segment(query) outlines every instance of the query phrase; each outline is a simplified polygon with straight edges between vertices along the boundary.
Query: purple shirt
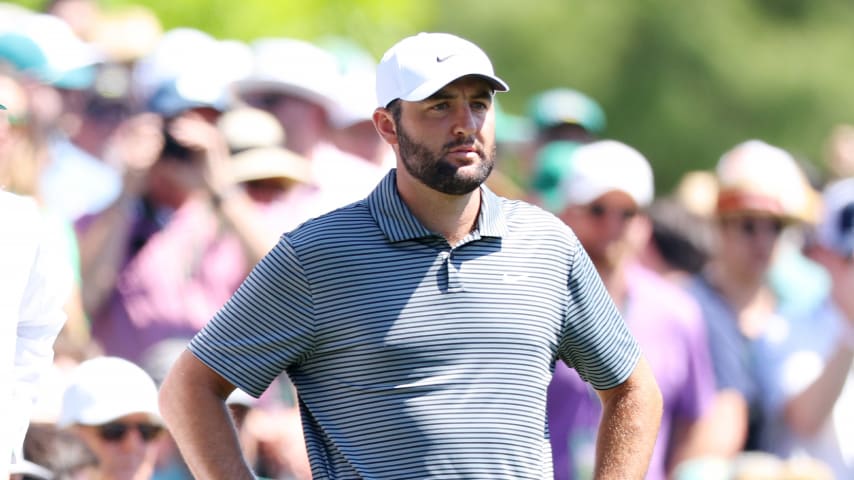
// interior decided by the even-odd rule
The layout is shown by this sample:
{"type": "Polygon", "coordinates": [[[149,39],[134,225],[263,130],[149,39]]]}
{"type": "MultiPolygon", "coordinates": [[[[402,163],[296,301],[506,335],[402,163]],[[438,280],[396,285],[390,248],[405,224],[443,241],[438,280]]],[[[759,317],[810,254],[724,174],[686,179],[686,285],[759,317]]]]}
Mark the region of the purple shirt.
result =
{"type": "MultiPolygon", "coordinates": [[[[653,272],[635,265],[627,269],[627,299],[623,307],[624,318],[629,328],[638,341],[659,385],[664,401],[661,425],[646,479],[662,480],[666,478],[667,453],[674,420],[681,419],[692,421],[700,417],[711,401],[715,390],[714,375],[708,351],[705,328],[698,306],[686,293],[653,272]]],[[[554,478],[558,480],[592,478],[596,437],[601,411],[600,400],[590,386],[581,380],[578,374],[562,362],[558,362],[548,392],[548,418],[554,465],[554,478]]]]}

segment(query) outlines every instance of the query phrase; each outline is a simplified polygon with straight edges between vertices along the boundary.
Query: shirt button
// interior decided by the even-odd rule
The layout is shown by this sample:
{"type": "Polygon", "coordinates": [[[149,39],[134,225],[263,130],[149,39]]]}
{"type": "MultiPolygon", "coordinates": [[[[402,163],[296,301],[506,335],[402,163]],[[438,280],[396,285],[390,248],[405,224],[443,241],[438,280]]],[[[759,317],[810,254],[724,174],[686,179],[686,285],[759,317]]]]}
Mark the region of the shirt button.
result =
{"type": "Polygon", "coordinates": [[[446,251],[442,251],[440,254],[440,258],[444,261],[448,259],[450,256],[450,252],[446,251]]]}

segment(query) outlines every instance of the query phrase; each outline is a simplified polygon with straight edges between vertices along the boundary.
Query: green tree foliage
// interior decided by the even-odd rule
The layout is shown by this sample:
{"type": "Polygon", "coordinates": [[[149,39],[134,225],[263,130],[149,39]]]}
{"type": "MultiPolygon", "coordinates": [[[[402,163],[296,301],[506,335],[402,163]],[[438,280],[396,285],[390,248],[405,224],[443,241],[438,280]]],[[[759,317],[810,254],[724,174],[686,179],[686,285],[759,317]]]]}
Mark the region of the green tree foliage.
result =
{"type": "Polygon", "coordinates": [[[654,166],[660,191],[668,190],[686,170],[713,167],[721,153],[741,141],[754,137],[782,146],[806,162],[821,168],[825,140],[834,123],[854,121],[854,99],[848,88],[854,65],[846,59],[854,39],[854,3],[829,0],[724,0],[710,1],[644,0],[635,1],[543,0],[528,2],[499,0],[459,2],[444,1],[436,25],[478,41],[491,54],[499,71],[511,83],[511,92],[501,102],[508,111],[523,113],[528,97],[540,89],[562,85],[582,90],[600,101],[608,114],[607,136],[631,143],[648,156],[654,166]]]}

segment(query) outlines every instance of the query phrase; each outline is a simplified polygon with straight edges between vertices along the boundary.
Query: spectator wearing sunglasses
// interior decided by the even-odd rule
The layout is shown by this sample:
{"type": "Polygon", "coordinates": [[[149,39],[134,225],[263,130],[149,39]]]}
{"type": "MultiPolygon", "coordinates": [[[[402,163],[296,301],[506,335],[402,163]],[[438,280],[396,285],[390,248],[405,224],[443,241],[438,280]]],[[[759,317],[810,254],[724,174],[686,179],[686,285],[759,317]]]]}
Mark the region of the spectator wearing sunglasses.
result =
{"type": "Polygon", "coordinates": [[[716,244],[706,267],[689,282],[688,289],[701,306],[709,335],[710,346],[717,384],[717,393],[714,406],[718,419],[708,437],[715,441],[715,451],[727,458],[742,451],[757,449],[763,414],[761,398],[763,391],[758,384],[756,344],[767,332],[769,323],[783,314],[780,296],[769,283],[769,273],[782,244],[780,240],[784,230],[799,223],[812,201],[805,175],[791,155],[786,151],[758,140],[750,140],[736,146],[722,156],[716,168],[718,191],[713,218],[716,244]]]}
{"type": "MultiPolygon", "coordinates": [[[[654,193],[652,169],[644,156],[630,146],[610,139],[579,146],[557,141],[547,146],[552,155],[565,157],[560,170],[554,197],[557,215],[571,227],[593,262],[608,291],[647,357],[662,393],[664,404],[661,426],[646,478],[664,480],[678,463],[706,453],[700,440],[700,420],[708,410],[714,395],[714,381],[703,324],[697,304],[674,284],[638,263],[639,246],[646,243],[640,236],[649,236],[646,217],[643,212],[653,199],[654,193]]],[[[548,416],[556,480],[591,478],[594,463],[593,450],[602,411],[600,403],[575,371],[562,362],[558,362],[548,390],[548,416]]]]}
{"type": "Polygon", "coordinates": [[[100,478],[104,480],[145,480],[151,478],[157,457],[158,445],[163,428],[157,405],[157,389],[153,380],[143,369],[128,361],[115,357],[98,357],[81,363],[72,373],[63,396],[61,409],[57,425],[63,428],[68,428],[80,437],[98,458],[100,478]]]}
{"type": "Polygon", "coordinates": [[[825,188],[823,196],[823,214],[804,248],[805,254],[826,269],[831,279],[831,290],[820,307],[791,318],[777,318],[768,329],[773,333],[763,338],[759,345],[763,360],[760,371],[764,404],[767,409],[766,427],[763,431],[763,447],[783,457],[789,457],[796,453],[806,454],[826,463],[833,469],[835,478],[854,478],[854,446],[851,441],[854,436],[854,310],[854,195],[854,177],[833,182],[825,188]]]}

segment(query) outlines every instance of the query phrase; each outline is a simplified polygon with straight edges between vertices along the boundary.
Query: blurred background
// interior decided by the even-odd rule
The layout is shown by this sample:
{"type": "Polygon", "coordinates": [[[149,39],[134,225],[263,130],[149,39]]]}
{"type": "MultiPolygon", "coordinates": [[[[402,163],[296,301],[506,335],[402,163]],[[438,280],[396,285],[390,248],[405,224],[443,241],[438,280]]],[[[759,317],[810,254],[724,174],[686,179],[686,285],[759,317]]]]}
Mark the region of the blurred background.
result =
{"type": "MultiPolygon", "coordinates": [[[[452,1],[348,0],[281,1],[265,0],[149,0],[134,2],[102,0],[103,9],[114,9],[140,4],[154,11],[166,30],[180,26],[193,26],[221,39],[251,40],[263,36],[284,36],[316,41],[325,37],[348,37],[377,57],[397,39],[417,31],[447,31],[469,38],[483,47],[493,59],[497,71],[511,84],[511,92],[500,99],[505,112],[523,116],[527,100],[534,92],[563,85],[585,92],[600,102],[609,120],[604,136],[619,139],[639,148],[653,163],[658,191],[669,191],[684,171],[710,168],[727,148],[751,137],[784,147],[819,173],[824,169],[826,140],[834,124],[854,122],[854,98],[847,89],[854,66],[848,59],[854,39],[854,3],[829,0],[722,0],[714,2],[685,2],[673,0],[646,0],[631,2],[596,2],[577,0],[538,0],[534,2],[499,0],[452,1]]],[[[12,2],[38,10],[44,2],[24,0],[12,2]]],[[[514,165],[503,166],[512,177],[514,165]]]]}

